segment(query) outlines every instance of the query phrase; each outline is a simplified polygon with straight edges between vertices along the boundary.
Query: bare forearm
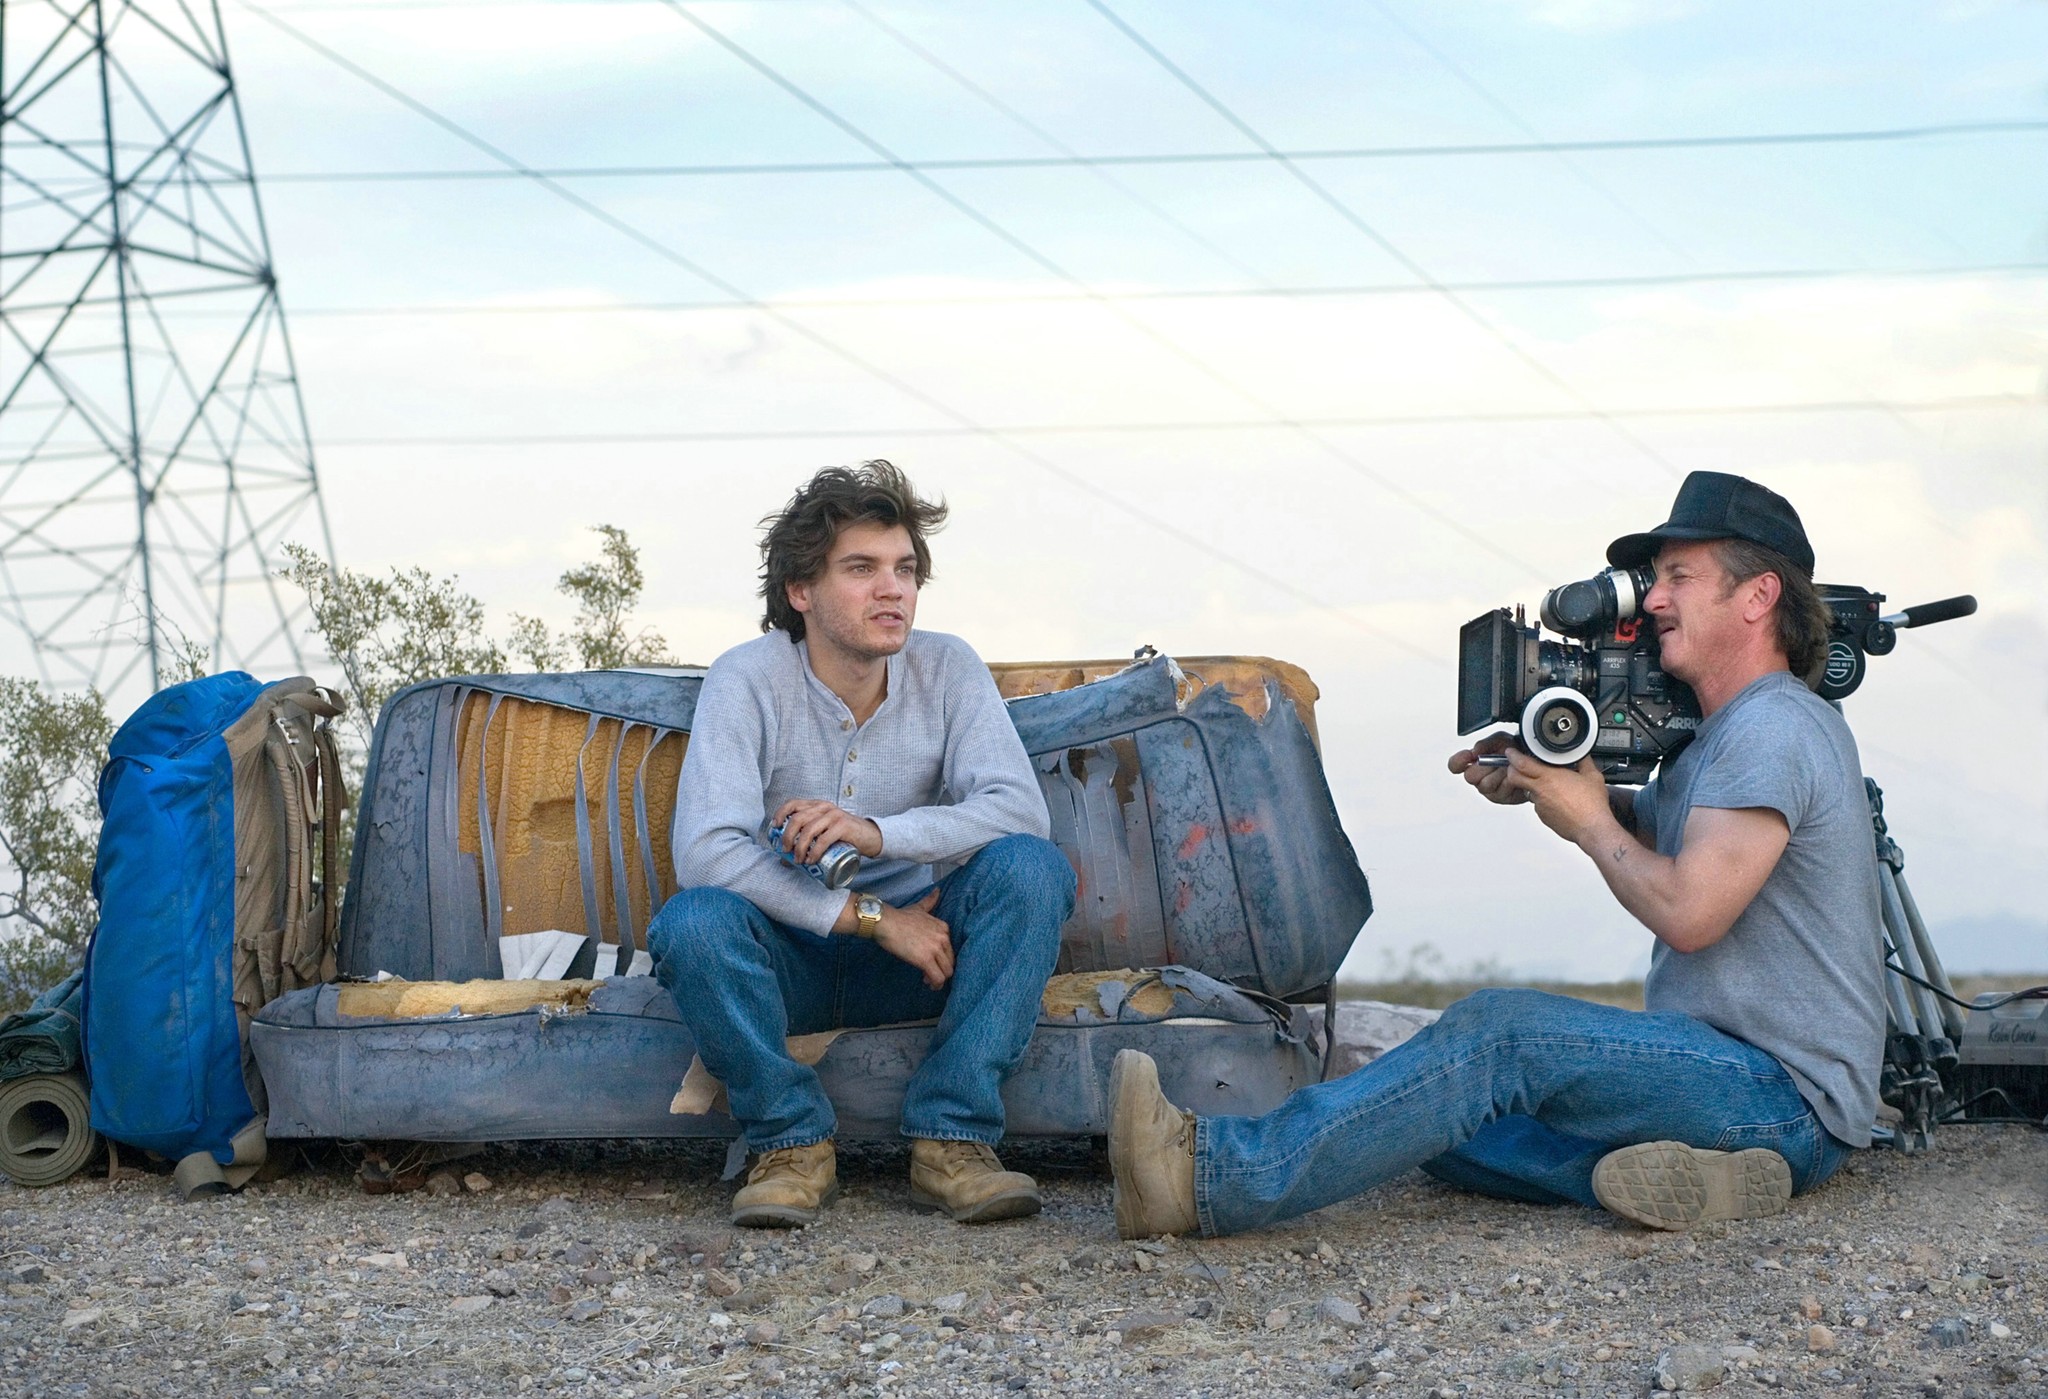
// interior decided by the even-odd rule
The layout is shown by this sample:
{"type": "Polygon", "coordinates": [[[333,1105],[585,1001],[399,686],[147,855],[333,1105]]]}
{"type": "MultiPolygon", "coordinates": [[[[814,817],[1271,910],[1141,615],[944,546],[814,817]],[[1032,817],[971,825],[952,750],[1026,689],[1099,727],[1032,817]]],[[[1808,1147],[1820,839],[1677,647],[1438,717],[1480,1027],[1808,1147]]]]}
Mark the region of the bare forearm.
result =
{"type": "Polygon", "coordinates": [[[1635,803],[1635,789],[1626,787],[1609,787],[1607,793],[1610,810],[1616,822],[1626,831],[1640,840],[1642,834],[1636,818],[1635,803]]]}
{"type": "Polygon", "coordinates": [[[1596,866],[1616,900],[1659,939],[1682,951],[1692,951],[1714,939],[1700,940],[1701,929],[1695,928],[1688,914],[1695,902],[1688,897],[1678,860],[1660,854],[1644,845],[1632,828],[1623,824],[1617,811],[1616,818],[1589,829],[1577,842],[1596,866]]]}

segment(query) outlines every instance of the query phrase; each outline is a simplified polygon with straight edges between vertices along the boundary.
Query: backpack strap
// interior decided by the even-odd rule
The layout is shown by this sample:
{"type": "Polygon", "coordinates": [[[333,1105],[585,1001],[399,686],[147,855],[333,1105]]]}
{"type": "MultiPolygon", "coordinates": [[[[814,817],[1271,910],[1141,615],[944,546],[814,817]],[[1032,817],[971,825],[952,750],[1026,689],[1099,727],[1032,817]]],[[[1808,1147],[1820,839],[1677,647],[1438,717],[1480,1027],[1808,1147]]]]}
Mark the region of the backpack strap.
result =
{"type": "Polygon", "coordinates": [[[320,980],[330,979],[329,961],[337,948],[339,911],[347,880],[347,871],[340,869],[340,831],[344,809],[349,804],[340,757],[329,715],[314,726],[314,740],[317,751],[321,807],[321,937],[320,980]]]}

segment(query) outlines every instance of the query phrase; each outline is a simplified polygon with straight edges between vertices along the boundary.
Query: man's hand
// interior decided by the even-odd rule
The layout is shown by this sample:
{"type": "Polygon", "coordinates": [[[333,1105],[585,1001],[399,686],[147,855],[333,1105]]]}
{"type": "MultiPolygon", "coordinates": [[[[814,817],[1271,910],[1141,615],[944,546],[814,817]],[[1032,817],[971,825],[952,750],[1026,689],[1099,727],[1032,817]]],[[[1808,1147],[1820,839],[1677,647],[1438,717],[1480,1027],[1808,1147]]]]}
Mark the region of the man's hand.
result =
{"type": "Polygon", "coordinates": [[[1509,769],[1504,767],[1479,766],[1476,759],[1483,755],[1493,755],[1509,752],[1513,744],[1512,736],[1503,732],[1484,737],[1470,749],[1460,750],[1449,757],[1448,767],[1453,774],[1460,774],[1488,800],[1497,804],[1511,805],[1527,803],[1531,798],[1529,792],[1508,786],[1509,769]]]}
{"type": "Polygon", "coordinates": [[[935,888],[914,905],[898,908],[885,905],[875,941],[886,950],[919,970],[929,988],[935,991],[943,989],[953,975],[955,961],[949,926],[931,913],[940,895],[935,888]]]}
{"type": "Polygon", "coordinates": [[[1556,834],[1578,845],[1588,833],[1616,823],[1603,775],[1589,759],[1581,759],[1574,767],[1550,765],[1521,750],[1508,750],[1510,766],[1502,771],[1505,789],[1521,792],[1534,804],[1539,819],[1556,834]]]}
{"type": "Polygon", "coordinates": [[[769,825],[783,825],[782,845],[802,864],[815,863],[833,843],[842,842],[851,845],[865,858],[879,858],[883,849],[882,833],[874,821],[850,814],[831,802],[819,799],[793,799],[781,804],[769,825]]]}

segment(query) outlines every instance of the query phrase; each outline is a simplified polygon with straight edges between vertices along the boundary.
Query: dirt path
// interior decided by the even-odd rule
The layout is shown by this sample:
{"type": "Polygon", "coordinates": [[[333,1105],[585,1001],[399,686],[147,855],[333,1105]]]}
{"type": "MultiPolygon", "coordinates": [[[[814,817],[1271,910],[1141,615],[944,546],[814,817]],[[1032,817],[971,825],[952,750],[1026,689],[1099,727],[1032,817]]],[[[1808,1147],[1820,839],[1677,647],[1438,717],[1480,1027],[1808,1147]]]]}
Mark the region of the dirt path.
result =
{"type": "Polygon", "coordinates": [[[720,1148],[573,1144],[492,1149],[451,1169],[489,1179],[484,1190],[366,1197],[339,1161],[233,1197],[185,1206],[162,1178],[82,1179],[41,1192],[0,1185],[0,1394],[65,1395],[909,1394],[1248,1395],[1647,1395],[1664,1372],[1689,1390],[1721,1373],[1721,1393],[2042,1396],[2048,1385],[2048,1136],[2019,1127],[1946,1128],[1931,1156],[1869,1153],[1781,1219],[1658,1236],[1581,1209],[1544,1210],[1464,1197],[1416,1175],[1268,1234],[1133,1248],[1115,1241],[1106,1180],[1082,1143],[1013,1148],[1008,1157],[1047,1185],[1048,1210],[1038,1220],[972,1230],[909,1212],[902,1150],[866,1147],[841,1157],[848,1192],[820,1226],[795,1234],[737,1234],[726,1228],[720,1148]]]}

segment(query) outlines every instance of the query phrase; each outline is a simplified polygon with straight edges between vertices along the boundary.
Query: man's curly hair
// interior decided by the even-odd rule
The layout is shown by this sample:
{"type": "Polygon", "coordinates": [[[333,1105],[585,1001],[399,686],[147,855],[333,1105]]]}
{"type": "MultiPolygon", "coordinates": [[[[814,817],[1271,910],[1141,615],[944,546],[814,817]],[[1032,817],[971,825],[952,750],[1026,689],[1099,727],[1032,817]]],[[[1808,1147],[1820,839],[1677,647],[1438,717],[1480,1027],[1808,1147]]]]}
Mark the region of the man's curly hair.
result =
{"type": "Polygon", "coordinates": [[[788,584],[814,582],[823,574],[840,531],[850,524],[869,523],[906,528],[915,554],[917,584],[921,589],[933,575],[926,536],[941,529],[949,512],[946,503],[922,500],[902,471],[886,460],[876,459],[855,466],[819,469],[781,511],[763,518],[763,560],[761,592],[765,608],[761,631],[784,630],[794,642],[805,637],[805,616],[788,601],[788,584]]]}

